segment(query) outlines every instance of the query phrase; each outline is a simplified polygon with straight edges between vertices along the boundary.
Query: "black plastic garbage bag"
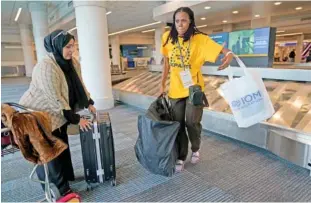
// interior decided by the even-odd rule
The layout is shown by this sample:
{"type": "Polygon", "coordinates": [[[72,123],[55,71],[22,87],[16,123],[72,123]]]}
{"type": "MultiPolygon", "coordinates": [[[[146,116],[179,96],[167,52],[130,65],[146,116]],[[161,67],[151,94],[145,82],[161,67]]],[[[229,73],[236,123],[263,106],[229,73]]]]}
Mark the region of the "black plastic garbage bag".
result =
{"type": "Polygon", "coordinates": [[[138,127],[139,135],[137,141],[135,145],[135,151],[137,159],[141,164],[145,168],[151,172],[155,174],[166,176],[172,176],[175,171],[175,165],[177,157],[177,153],[176,146],[175,142],[177,134],[179,130],[180,126],[179,122],[172,121],[173,117],[168,104],[164,96],[160,96],[156,101],[152,103],[148,110],[146,115],[140,115],[138,118],[138,127]]]}

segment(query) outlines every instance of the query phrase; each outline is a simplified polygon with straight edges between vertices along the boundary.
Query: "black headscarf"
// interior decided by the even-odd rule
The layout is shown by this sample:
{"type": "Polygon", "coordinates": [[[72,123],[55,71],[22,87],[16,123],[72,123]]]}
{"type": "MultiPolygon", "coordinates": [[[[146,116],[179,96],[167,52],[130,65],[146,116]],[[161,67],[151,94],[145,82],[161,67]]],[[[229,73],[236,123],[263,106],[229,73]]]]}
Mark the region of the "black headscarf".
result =
{"type": "Polygon", "coordinates": [[[82,83],[75,70],[73,66],[72,59],[68,60],[63,58],[63,48],[68,44],[71,39],[74,39],[74,36],[69,33],[65,33],[63,30],[56,30],[49,35],[44,38],[44,44],[46,51],[53,54],[57,63],[60,67],[64,73],[68,85],[69,95],[69,104],[72,110],[74,109],[76,104],[78,104],[79,108],[88,108],[88,99],[84,89],[82,83]],[[64,34],[57,35],[61,32],[64,32],[64,34]]]}

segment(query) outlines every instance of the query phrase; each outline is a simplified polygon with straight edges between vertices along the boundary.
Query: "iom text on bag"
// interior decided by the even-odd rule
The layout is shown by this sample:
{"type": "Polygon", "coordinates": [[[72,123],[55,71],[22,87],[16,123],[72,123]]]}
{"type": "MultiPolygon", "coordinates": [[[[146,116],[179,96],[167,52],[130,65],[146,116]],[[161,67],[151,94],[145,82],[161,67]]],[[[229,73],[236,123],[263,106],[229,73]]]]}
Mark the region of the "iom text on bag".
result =
{"type": "Polygon", "coordinates": [[[231,104],[232,110],[238,110],[243,109],[249,107],[249,106],[262,101],[263,99],[261,92],[258,89],[258,91],[251,94],[248,94],[244,96],[237,100],[232,101],[231,104]]]}

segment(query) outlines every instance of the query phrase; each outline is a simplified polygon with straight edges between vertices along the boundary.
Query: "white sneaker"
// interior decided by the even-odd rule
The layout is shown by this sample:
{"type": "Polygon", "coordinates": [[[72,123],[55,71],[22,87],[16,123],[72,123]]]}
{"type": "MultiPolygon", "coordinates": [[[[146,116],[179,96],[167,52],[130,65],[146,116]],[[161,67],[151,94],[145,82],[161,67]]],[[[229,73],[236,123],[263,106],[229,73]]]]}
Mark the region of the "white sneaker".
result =
{"type": "Polygon", "coordinates": [[[197,164],[200,160],[200,155],[198,150],[197,152],[193,152],[191,158],[191,163],[193,164],[197,164]]]}
{"type": "Polygon", "coordinates": [[[175,172],[179,173],[180,172],[184,170],[184,161],[180,160],[177,160],[175,167],[175,172]]]}

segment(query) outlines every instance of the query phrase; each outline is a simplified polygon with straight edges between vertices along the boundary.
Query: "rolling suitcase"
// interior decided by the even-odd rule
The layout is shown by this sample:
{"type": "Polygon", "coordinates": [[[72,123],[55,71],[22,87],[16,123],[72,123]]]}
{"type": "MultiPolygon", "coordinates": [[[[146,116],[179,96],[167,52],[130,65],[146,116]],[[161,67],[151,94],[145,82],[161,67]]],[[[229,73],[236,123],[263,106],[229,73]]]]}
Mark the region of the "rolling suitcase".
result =
{"type": "Polygon", "coordinates": [[[84,169],[85,179],[88,185],[86,190],[92,189],[91,184],[94,183],[102,183],[105,181],[111,181],[111,185],[114,186],[116,185],[116,178],[115,157],[114,144],[112,131],[110,119],[108,113],[103,111],[97,111],[96,115],[85,115],[83,116],[93,121],[92,130],[84,131],[80,130],[80,135],[82,154],[84,169]]]}

